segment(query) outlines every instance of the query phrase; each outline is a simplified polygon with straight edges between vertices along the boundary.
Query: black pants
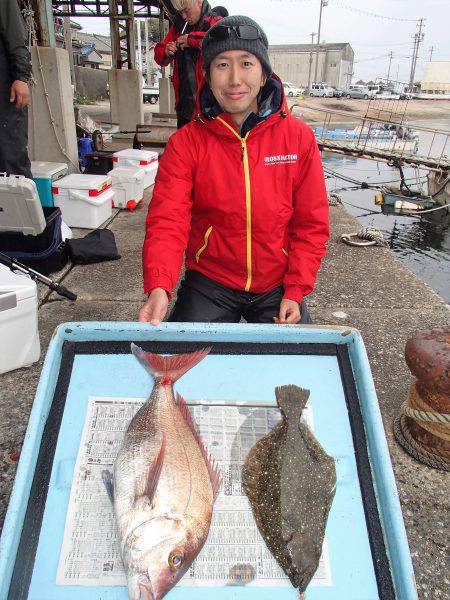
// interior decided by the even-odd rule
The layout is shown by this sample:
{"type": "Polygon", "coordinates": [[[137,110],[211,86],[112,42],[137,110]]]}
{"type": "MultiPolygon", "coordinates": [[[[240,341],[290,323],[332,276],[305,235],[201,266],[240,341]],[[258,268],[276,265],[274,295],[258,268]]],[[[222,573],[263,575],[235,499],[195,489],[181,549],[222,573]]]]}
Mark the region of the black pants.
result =
{"type": "MultiPolygon", "coordinates": [[[[248,323],[274,323],[273,317],[279,317],[279,310],[284,288],[280,287],[262,294],[256,294],[229,288],[216,282],[196,271],[191,270],[186,272],[185,278],[182,282],[174,308],[167,321],[174,322],[199,322],[238,323],[242,316],[248,323]]],[[[312,324],[304,301],[302,301],[301,310],[301,324],[312,324]]]]}
{"type": "Polygon", "coordinates": [[[9,102],[10,89],[12,82],[6,62],[3,56],[0,59],[0,173],[6,172],[9,175],[23,175],[28,178],[32,178],[30,161],[28,155],[28,115],[27,108],[19,109],[14,104],[9,102]]]}

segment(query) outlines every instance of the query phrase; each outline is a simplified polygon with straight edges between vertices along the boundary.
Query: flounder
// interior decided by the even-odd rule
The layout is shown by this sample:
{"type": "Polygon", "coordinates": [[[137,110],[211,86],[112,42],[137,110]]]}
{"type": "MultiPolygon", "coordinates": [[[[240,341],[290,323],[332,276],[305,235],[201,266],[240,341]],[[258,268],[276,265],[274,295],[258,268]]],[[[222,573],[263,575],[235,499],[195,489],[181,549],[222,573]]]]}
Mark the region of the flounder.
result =
{"type": "Polygon", "coordinates": [[[336,478],[334,459],[327,455],[308,427],[299,421],[310,392],[293,385],[275,388],[275,392],[278,405],[282,414],[282,420],[252,447],[245,461],[243,469],[243,485],[250,502],[258,528],[269,549],[294,586],[299,588],[301,592],[305,591],[317,568],[321,555],[326,523],[335,492],[336,478]]]}

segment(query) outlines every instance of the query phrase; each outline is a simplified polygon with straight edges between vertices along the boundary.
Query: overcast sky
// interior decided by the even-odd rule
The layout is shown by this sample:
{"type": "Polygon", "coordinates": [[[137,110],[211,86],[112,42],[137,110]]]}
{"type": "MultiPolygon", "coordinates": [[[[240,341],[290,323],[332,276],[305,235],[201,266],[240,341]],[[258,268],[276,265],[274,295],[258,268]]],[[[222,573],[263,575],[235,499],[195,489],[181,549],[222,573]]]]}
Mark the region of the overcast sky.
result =
{"type": "MultiPolygon", "coordinates": [[[[393,52],[391,78],[395,78],[398,69],[400,81],[408,82],[410,69],[414,34],[418,29],[413,19],[425,18],[424,40],[421,45],[415,79],[420,81],[425,63],[430,57],[430,48],[434,45],[433,60],[450,60],[450,39],[449,32],[450,12],[450,0],[365,0],[329,0],[329,4],[323,9],[321,42],[349,42],[355,51],[354,81],[360,78],[366,80],[387,76],[389,61],[389,51],[393,52]],[[381,18],[366,13],[373,13],[387,18],[381,18]]],[[[317,32],[320,0],[209,0],[212,6],[221,5],[226,7],[231,14],[246,14],[259,22],[266,32],[271,44],[310,43],[312,32],[317,32]]],[[[109,26],[107,19],[85,18],[76,20],[82,24],[85,31],[108,34],[109,26]]]]}

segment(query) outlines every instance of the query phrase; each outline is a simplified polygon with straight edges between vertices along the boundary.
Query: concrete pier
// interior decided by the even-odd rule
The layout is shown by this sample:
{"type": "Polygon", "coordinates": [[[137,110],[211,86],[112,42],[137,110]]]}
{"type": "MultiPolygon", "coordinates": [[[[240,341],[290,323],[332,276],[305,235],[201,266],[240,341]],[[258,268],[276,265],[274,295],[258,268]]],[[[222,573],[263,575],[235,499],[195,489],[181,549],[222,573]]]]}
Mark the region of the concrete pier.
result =
{"type": "MultiPolygon", "coordinates": [[[[407,339],[418,330],[450,323],[450,312],[439,296],[398,261],[389,249],[376,247],[360,248],[347,246],[339,241],[339,234],[353,232],[360,227],[342,207],[331,207],[332,233],[327,256],[319,275],[315,292],[309,297],[309,309],[316,324],[347,325],[361,330],[368,351],[401,502],[418,586],[419,598],[448,599],[449,584],[446,563],[446,551],[448,520],[448,475],[431,469],[413,460],[395,442],[392,431],[393,420],[406,396],[411,377],[404,360],[404,349],[407,339]]],[[[37,365],[0,376],[0,405],[2,417],[0,427],[0,521],[4,518],[17,464],[17,454],[20,450],[47,346],[57,325],[66,321],[100,320],[113,321],[135,320],[143,299],[141,276],[141,245],[143,240],[146,208],[131,212],[115,212],[107,227],[114,232],[122,260],[86,266],[68,267],[55,277],[79,296],[75,304],[62,299],[40,286],[42,305],[39,312],[40,331],[43,354],[37,365]]],[[[84,231],[74,231],[77,236],[86,235],[84,231]]]]}
{"type": "Polygon", "coordinates": [[[79,172],[78,163],[78,153],[70,69],[68,52],[61,48],[54,48],[33,46],[31,50],[33,69],[35,75],[36,85],[31,87],[32,97],[29,113],[29,154],[31,160],[68,163],[70,173],[79,172]],[[59,90],[59,93],[52,93],[52,90],[59,90]]]}
{"type": "Polygon", "coordinates": [[[137,124],[143,124],[144,120],[142,86],[142,74],[139,70],[115,69],[108,70],[109,77],[111,112],[111,122],[119,124],[121,130],[135,130],[137,124]]]}

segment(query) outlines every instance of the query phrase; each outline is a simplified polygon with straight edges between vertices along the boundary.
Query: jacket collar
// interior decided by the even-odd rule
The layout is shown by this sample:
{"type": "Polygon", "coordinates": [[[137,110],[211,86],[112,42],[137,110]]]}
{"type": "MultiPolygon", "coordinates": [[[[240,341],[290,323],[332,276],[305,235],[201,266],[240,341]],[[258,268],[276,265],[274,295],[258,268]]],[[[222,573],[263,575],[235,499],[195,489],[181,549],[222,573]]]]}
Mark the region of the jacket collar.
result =
{"type": "MultiPolygon", "coordinates": [[[[281,81],[277,75],[273,74],[267,81],[264,87],[262,88],[258,98],[258,113],[249,112],[238,130],[234,122],[229,114],[225,112],[215,98],[209,86],[205,80],[198,94],[197,107],[197,120],[205,121],[211,126],[215,123],[218,116],[229,123],[237,132],[242,138],[254,128],[261,123],[271,120],[274,115],[285,116],[289,113],[281,81]]],[[[222,125],[221,130],[225,130],[222,125]]]]}

